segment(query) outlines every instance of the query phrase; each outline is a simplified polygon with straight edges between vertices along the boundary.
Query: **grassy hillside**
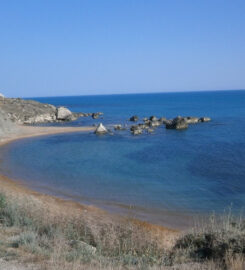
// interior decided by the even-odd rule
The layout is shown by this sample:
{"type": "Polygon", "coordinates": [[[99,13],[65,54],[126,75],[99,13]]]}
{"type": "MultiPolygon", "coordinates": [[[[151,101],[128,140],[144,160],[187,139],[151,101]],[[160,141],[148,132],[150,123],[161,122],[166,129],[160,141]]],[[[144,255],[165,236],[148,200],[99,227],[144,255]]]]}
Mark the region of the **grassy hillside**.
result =
{"type": "Polygon", "coordinates": [[[190,233],[183,235],[169,232],[168,242],[158,235],[146,230],[138,223],[133,220],[126,220],[117,222],[79,214],[79,212],[67,213],[65,208],[63,213],[57,209],[51,209],[49,205],[42,204],[32,196],[18,197],[1,191],[0,196],[0,256],[3,261],[18,261],[23,265],[30,266],[34,269],[70,270],[87,269],[178,269],[182,270],[193,269],[222,270],[226,269],[237,270],[245,269],[245,222],[241,219],[237,220],[229,214],[219,219],[212,215],[206,225],[200,225],[193,229],[190,233]]]}

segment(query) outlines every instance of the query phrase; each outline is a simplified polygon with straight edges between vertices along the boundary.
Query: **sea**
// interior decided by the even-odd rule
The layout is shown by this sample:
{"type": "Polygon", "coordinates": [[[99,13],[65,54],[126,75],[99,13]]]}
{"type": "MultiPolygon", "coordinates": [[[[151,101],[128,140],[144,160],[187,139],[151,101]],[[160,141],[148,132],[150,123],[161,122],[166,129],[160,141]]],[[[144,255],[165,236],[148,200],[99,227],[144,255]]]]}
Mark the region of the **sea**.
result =
{"type": "Polygon", "coordinates": [[[89,117],[82,117],[73,122],[50,124],[57,126],[89,126],[96,125],[101,122],[111,130],[110,134],[98,136],[91,132],[81,132],[66,134],[52,135],[19,140],[5,146],[0,153],[5,156],[1,160],[1,173],[34,189],[42,192],[100,207],[108,211],[131,216],[158,224],[179,223],[187,224],[190,216],[196,215],[208,215],[214,212],[219,214],[231,208],[234,213],[241,213],[245,204],[245,91],[217,91],[173,93],[108,95],[31,98],[38,101],[52,104],[56,106],[65,106],[74,112],[104,112],[103,116],[100,120],[89,117]],[[124,131],[113,131],[113,125],[120,124],[129,126],[133,123],[128,120],[132,115],[137,115],[141,119],[151,116],[173,118],[179,115],[184,116],[211,117],[212,121],[191,125],[185,130],[167,130],[164,125],[159,127],[151,134],[145,133],[138,136],[133,136],[128,129],[124,131]]]}

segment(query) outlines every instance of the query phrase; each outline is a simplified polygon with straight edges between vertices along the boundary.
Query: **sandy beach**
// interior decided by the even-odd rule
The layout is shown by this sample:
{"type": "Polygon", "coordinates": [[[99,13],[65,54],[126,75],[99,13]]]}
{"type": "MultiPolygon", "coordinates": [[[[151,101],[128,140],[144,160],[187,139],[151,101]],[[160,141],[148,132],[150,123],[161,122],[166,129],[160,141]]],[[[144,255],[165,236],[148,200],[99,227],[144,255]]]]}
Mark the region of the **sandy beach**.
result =
{"type": "Polygon", "coordinates": [[[49,127],[25,126],[19,125],[15,132],[10,133],[5,135],[0,138],[0,146],[9,143],[18,139],[20,139],[32,137],[36,137],[40,136],[65,133],[80,132],[85,132],[94,131],[95,127],[49,127]]]}

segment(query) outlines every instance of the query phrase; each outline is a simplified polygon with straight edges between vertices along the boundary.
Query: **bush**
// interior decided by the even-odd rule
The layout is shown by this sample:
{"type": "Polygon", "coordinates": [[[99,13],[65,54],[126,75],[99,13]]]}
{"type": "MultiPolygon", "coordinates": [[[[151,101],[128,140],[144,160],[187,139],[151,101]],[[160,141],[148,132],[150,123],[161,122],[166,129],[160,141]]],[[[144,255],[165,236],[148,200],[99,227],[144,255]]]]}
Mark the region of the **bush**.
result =
{"type": "Polygon", "coordinates": [[[183,236],[177,241],[171,253],[172,261],[173,263],[177,260],[176,256],[178,253],[178,257],[182,257],[184,261],[198,261],[196,262],[205,261],[215,261],[219,263],[223,263],[224,270],[227,266],[226,258],[237,258],[238,255],[244,257],[245,253],[245,230],[244,221],[239,220],[235,217],[229,215],[221,218],[217,218],[216,220],[212,222],[212,226],[207,226],[204,230],[202,227],[200,231],[193,232],[183,236]]]}

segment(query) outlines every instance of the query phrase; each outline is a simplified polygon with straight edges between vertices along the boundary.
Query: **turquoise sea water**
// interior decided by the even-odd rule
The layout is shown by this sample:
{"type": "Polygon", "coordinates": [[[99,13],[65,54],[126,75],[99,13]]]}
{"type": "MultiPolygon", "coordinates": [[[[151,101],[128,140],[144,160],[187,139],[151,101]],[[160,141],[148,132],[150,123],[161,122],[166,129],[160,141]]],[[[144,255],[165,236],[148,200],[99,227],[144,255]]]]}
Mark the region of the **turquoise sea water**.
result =
{"type": "Polygon", "coordinates": [[[85,202],[92,203],[110,209],[117,207],[124,209],[128,207],[140,208],[142,213],[156,213],[163,210],[197,213],[221,212],[226,208],[232,205],[233,211],[240,211],[245,204],[245,91],[218,91],[211,92],[122,95],[39,98],[35,100],[56,105],[64,105],[73,111],[91,112],[100,111],[104,112],[104,119],[81,118],[75,122],[64,124],[73,126],[90,125],[101,121],[106,124],[129,123],[126,119],[135,114],[142,118],[153,115],[171,118],[178,115],[189,116],[207,116],[212,118],[212,122],[192,125],[186,131],[166,130],[164,126],[157,129],[154,134],[144,134],[140,136],[133,136],[127,131],[118,131],[113,135],[97,136],[92,133],[77,133],[26,139],[12,143],[3,149],[4,156],[1,167],[2,172],[8,176],[21,180],[36,189],[85,202]]]}

